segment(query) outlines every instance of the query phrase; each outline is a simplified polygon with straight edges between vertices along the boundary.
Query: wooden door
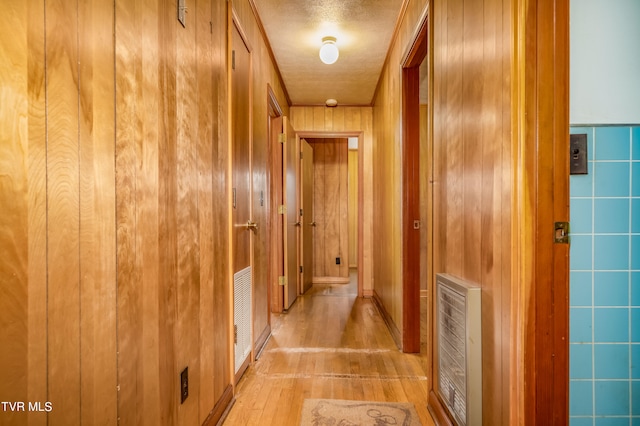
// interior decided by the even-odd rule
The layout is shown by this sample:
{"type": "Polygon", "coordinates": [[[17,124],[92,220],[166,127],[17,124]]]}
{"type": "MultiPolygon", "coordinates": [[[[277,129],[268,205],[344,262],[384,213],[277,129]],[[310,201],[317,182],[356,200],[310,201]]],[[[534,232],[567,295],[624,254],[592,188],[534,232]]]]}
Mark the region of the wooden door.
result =
{"type": "Polygon", "coordinates": [[[251,345],[251,257],[251,236],[252,232],[251,207],[251,151],[250,128],[250,53],[238,30],[234,24],[232,38],[232,178],[232,213],[233,233],[232,237],[233,251],[234,294],[234,324],[237,330],[236,355],[236,373],[240,375],[249,358],[251,345]]]}
{"type": "Polygon", "coordinates": [[[313,201],[314,176],[313,161],[314,150],[309,143],[303,139],[301,149],[302,156],[301,163],[301,196],[302,214],[300,221],[302,224],[301,247],[302,269],[301,279],[302,281],[302,293],[306,292],[312,285],[313,269],[313,234],[315,226],[314,218],[313,201]]]}
{"type": "Polygon", "coordinates": [[[313,269],[315,282],[349,283],[348,238],[348,138],[324,138],[308,140],[314,149],[314,219],[317,224],[314,234],[314,264],[313,269]]]}
{"type": "Polygon", "coordinates": [[[283,117],[284,140],[283,155],[283,177],[284,209],[283,217],[284,223],[284,261],[285,271],[284,300],[284,309],[288,309],[296,299],[298,291],[298,260],[297,256],[298,246],[297,247],[299,225],[298,216],[297,181],[296,183],[297,174],[298,154],[299,150],[296,145],[296,136],[291,124],[287,117],[283,117]]]}

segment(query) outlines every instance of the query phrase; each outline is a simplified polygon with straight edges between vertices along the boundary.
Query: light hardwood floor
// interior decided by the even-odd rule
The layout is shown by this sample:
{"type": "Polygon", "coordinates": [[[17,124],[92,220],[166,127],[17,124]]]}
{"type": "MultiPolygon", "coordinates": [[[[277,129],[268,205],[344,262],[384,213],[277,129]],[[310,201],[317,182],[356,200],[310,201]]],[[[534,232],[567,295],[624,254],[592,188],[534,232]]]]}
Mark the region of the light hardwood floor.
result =
{"type": "Polygon", "coordinates": [[[424,426],[434,425],[426,408],[427,386],[425,372],[426,358],[424,354],[404,354],[398,350],[372,300],[357,298],[357,284],[353,278],[350,284],[314,285],[306,294],[298,298],[288,313],[272,317],[272,336],[259,359],[247,370],[237,387],[236,400],[224,422],[224,426],[245,425],[259,425],[298,426],[300,419],[304,398],[323,398],[356,400],[412,402],[424,426]]]}

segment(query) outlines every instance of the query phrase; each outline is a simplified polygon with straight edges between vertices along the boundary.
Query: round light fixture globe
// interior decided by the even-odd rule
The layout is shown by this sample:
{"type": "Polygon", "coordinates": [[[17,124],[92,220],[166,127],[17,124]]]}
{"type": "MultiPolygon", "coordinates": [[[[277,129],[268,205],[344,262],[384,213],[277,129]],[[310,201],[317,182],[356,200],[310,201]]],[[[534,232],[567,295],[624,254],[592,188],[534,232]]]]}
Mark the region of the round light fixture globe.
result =
{"type": "Polygon", "coordinates": [[[326,64],[332,64],[336,62],[339,56],[339,52],[336,44],[336,38],[328,36],[322,39],[323,44],[320,49],[319,54],[321,61],[326,64]]]}

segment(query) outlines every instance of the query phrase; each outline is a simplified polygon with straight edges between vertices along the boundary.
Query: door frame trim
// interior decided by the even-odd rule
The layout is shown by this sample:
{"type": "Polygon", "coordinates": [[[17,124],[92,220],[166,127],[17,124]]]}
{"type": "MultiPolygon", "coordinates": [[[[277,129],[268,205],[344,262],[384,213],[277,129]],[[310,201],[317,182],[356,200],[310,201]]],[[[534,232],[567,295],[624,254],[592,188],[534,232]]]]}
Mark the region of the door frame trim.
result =
{"type": "Polygon", "coordinates": [[[358,137],[358,190],[358,211],[357,250],[358,266],[357,270],[358,282],[358,297],[364,297],[363,283],[364,261],[363,239],[364,223],[364,214],[363,210],[364,198],[363,194],[364,182],[364,175],[362,166],[364,159],[363,155],[364,131],[296,131],[298,138],[339,138],[358,137]]]}
{"type": "Polygon", "coordinates": [[[514,179],[514,193],[512,199],[512,246],[513,250],[511,328],[513,352],[511,356],[511,423],[523,425],[551,424],[567,424],[569,416],[569,244],[554,244],[554,221],[569,221],[569,3],[565,0],[546,0],[524,3],[512,0],[514,34],[512,67],[512,111],[514,179]]]}
{"type": "MultiPolygon", "coordinates": [[[[411,43],[402,60],[402,109],[401,113],[402,125],[402,219],[402,277],[403,281],[402,312],[402,350],[406,353],[420,353],[420,230],[414,228],[413,220],[420,220],[420,145],[419,68],[424,59],[428,60],[429,26],[428,4],[424,10],[411,43]]],[[[431,231],[432,225],[428,217],[426,225],[428,235],[431,231]]],[[[433,73],[429,72],[429,92],[431,95],[431,77],[433,73]]],[[[430,115],[428,115],[428,130],[431,122],[430,115]]],[[[429,134],[426,140],[431,141],[429,134]]],[[[427,164],[430,173],[432,168],[427,164]]],[[[431,253],[431,247],[426,248],[431,253]]]]}
{"type": "Polygon", "coordinates": [[[274,142],[272,124],[274,119],[283,117],[283,111],[273,89],[270,84],[267,84],[267,131],[268,145],[267,149],[268,163],[267,167],[268,209],[266,229],[267,237],[269,242],[268,263],[268,269],[267,300],[268,322],[271,326],[271,313],[276,312],[277,300],[273,300],[275,294],[272,283],[277,282],[278,277],[282,271],[278,270],[278,261],[282,265],[283,261],[279,257],[277,236],[282,224],[277,219],[277,201],[279,193],[282,191],[282,184],[276,177],[276,156],[280,153],[277,139],[274,142]]]}
{"type": "Polygon", "coordinates": [[[282,150],[282,146],[273,132],[279,133],[283,132],[282,125],[283,111],[271,86],[267,83],[267,104],[268,110],[267,129],[269,141],[269,174],[268,178],[269,184],[269,216],[268,233],[271,246],[269,253],[269,272],[268,299],[270,313],[282,313],[283,295],[277,291],[278,276],[284,275],[283,240],[283,226],[278,214],[278,201],[282,199],[282,150]],[[272,120],[280,118],[280,129],[272,129],[272,120]]]}

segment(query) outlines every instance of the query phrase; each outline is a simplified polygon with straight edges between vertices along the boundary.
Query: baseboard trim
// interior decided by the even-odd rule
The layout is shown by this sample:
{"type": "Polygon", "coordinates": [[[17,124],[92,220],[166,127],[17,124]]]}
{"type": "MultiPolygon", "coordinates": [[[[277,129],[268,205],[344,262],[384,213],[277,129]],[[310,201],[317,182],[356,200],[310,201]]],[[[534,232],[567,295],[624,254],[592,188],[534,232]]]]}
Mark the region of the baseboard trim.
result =
{"type": "Polygon", "coordinates": [[[245,372],[249,366],[251,361],[251,357],[252,356],[248,355],[235,375],[235,384],[237,385],[245,372]]]}
{"type": "Polygon", "coordinates": [[[312,283],[315,284],[348,284],[350,283],[350,279],[349,277],[343,278],[345,277],[313,277],[312,279],[312,283]]]}
{"type": "Polygon", "coordinates": [[[373,293],[373,297],[374,303],[382,317],[389,330],[392,337],[397,345],[398,349],[402,350],[402,337],[400,332],[395,323],[388,312],[385,308],[382,301],[377,293],[374,288],[373,293]]]}
{"type": "Polygon", "coordinates": [[[268,340],[271,335],[271,329],[270,325],[267,325],[261,334],[258,338],[255,343],[254,350],[254,359],[258,359],[264,348],[268,340]]]}
{"type": "Polygon", "coordinates": [[[374,293],[372,289],[363,289],[363,297],[366,298],[372,298],[374,297],[374,293]]]}
{"type": "Polygon", "coordinates": [[[223,420],[231,406],[233,401],[233,387],[230,385],[228,385],[216,404],[203,423],[203,426],[212,426],[217,425],[223,423],[219,420],[223,420]]]}
{"type": "Polygon", "coordinates": [[[443,405],[438,397],[433,390],[430,390],[428,398],[428,403],[427,407],[434,421],[435,425],[440,426],[455,426],[455,423],[451,419],[447,411],[443,405]]]}

